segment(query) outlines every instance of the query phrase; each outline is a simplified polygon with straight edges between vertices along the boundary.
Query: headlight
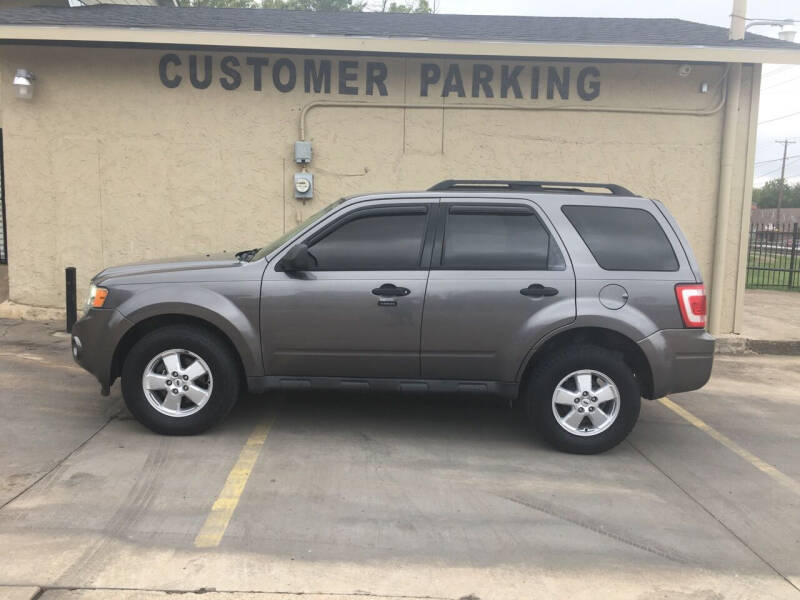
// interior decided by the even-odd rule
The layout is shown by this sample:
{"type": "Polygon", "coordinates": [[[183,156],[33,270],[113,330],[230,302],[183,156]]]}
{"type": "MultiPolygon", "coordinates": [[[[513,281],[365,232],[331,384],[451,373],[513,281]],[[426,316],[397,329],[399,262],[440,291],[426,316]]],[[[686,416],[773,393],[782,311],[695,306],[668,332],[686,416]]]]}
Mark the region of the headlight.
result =
{"type": "Polygon", "coordinates": [[[87,311],[91,308],[102,308],[109,292],[106,288],[96,286],[93,283],[90,287],[85,309],[87,311]]]}

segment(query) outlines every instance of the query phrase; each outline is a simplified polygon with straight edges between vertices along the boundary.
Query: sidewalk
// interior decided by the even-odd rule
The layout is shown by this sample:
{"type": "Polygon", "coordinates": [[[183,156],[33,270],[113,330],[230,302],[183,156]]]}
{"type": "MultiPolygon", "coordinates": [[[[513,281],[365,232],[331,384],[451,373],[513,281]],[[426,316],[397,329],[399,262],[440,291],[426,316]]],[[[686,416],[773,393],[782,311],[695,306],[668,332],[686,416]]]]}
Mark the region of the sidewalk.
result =
{"type": "Polygon", "coordinates": [[[761,340],[791,340],[800,341],[800,292],[765,290],[747,290],[745,294],[743,328],[742,335],[747,338],[761,340]]]}
{"type": "Polygon", "coordinates": [[[745,297],[742,330],[739,334],[720,336],[718,340],[718,353],[735,354],[749,351],[764,354],[800,354],[800,292],[765,290],[746,290],[745,297]]]}
{"type": "Polygon", "coordinates": [[[0,264],[0,303],[1,303],[8,299],[8,294],[9,290],[8,285],[8,266],[4,264],[0,264]]]}

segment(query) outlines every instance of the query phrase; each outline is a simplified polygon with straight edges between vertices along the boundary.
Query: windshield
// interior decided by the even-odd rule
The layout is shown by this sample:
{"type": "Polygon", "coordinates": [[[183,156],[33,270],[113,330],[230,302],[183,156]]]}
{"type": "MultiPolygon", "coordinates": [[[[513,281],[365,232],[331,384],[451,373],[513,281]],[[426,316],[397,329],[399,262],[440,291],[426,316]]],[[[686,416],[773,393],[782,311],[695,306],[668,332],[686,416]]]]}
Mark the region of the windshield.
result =
{"type": "Polygon", "coordinates": [[[328,205],[319,211],[315,213],[279,237],[258,250],[249,260],[251,262],[263,258],[278,248],[287,241],[292,238],[295,234],[334,209],[340,204],[345,201],[345,197],[328,205]]]}

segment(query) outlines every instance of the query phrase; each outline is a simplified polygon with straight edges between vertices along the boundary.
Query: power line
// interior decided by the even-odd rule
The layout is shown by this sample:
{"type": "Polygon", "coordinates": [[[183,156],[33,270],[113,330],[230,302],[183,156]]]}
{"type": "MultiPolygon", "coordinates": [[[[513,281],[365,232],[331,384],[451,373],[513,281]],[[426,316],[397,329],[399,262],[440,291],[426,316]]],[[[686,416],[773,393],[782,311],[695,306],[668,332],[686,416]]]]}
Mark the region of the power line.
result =
{"type": "Polygon", "coordinates": [[[778,167],[773,169],[772,169],[756,176],[760,177],[765,177],[779,173],[781,169],[782,168],[778,167]]]}
{"type": "Polygon", "coordinates": [[[767,78],[784,72],[793,68],[797,68],[797,65],[783,65],[765,73],[764,72],[763,78],[767,78]]]}
{"type": "MultiPolygon", "coordinates": [[[[795,155],[791,157],[787,157],[788,162],[786,163],[789,164],[793,164],[799,160],[800,160],[800,155],[795,155]],[[790,158],[793,160],[788,160],[790,158]]],[[[772,172],[780,170],[780,166],[776,167],[774,167],[770,168],[768,172],[772,172]]],[[[782,157],[781,159],[777,159],[778,161],[782,161],[783,159],[782,157]]]]}
{"type": "Polygon", "coordinates": [[[763,178],[761,177],[766,177],[770,175],[774,174],[780,171],[780,167],[776,168],[778,169],[773,169],[764,173],[760,174],[757,174],[756,177],[763,178]]]}
{"type": "Polygon", "coordinates": [[[758,125],[760,125],[780,120],[784,119],[800,114],[800,110],[796,112],[785,115],[778,117],[773,118],[763,121],[759,122],[758,125]]]}
{"type": "Polygon", "coordinates": [[[796,77],[794,77],[787,80],[782,81],[766,87],[762,88],[762,92],[782,85],[788,83],[795,81],[799,79],[800,79],[800,76],[796,77]]]}
{"type": "MultiPolygon", "coordinates": [[[[757,177],[765,177],[772,174],[777,173],[781,171],[781,167],[776,167],[778,168],[771,169],[771,170],[761,174],[757,175],[757,177]]],[[[789,161],[786,163],[787,165],[796,163],[800,158],[800,157],[798,157],[793,160],[789,161]]],[[[783,159],[779,159],[777,160],[781,160],[783,159]]]]}
{"type": "Polygon", "coordinates": [[[744,20],[749,21],[769,21],[778,22],[778,21],[787,23],[790,21],[796,21],[800,20],[800,18],[796,19],[794,18],[785,18],[787,17],[780,18],[770,18],[770,19],[762,17],[744,17],[744,20]]]}
{"type": "MultiPolygon", "coordinates": [[[[758,165],[766,163],[782,161],[782,158],[775,158],[777,159],[772,159],[755,162],[754,165],[758,165]]],[[[787,156],[787,159],[796,158],[796,157],[800,157],[800,154],[796,155],[787,156]]]]}

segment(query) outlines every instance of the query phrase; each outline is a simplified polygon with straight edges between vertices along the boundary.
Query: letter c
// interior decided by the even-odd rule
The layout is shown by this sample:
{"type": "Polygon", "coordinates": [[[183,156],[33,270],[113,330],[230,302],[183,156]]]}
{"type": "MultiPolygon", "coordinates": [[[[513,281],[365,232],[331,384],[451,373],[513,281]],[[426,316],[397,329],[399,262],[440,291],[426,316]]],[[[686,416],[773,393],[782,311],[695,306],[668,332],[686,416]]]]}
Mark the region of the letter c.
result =
{"type": "Polygon", "coordinates": [[[168,88],[176,88],[182,80],[182,76],[175,74],[173,78],[169,78],[167,74],[167,68],[169,64],[173,64],[178,67],[182,64],[179,56],[173,53],[169,53],[161,57],[159,64],[159,76],[163,85],[168,88]]]}

